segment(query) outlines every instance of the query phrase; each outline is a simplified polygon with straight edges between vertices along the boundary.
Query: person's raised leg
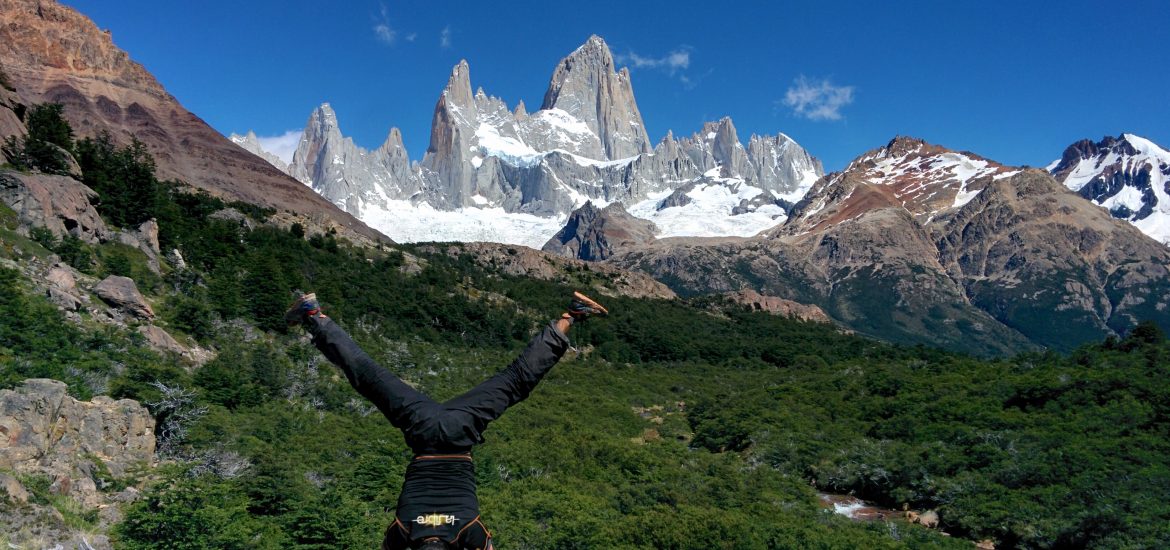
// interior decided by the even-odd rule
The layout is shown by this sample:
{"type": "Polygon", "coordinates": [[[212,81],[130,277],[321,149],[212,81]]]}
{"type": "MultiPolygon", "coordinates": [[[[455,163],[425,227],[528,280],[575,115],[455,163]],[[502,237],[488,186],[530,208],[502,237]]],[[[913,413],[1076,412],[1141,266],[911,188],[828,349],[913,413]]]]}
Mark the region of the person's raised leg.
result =
{"type": "MultiPolygon", "coordinates": [[[[525,399],[553,366],[558,362],[570,345],[567,334],[572,325],[594,316],[608,315],[608,310],[593,300],[578,292],[574,292],[568,310],[550,323],[531,340],[523,352],[505,369],[466,393],[444,403],[443,407],[449,412],[466,413],[459,416],[470,426],[459,426],[465,431],[469,427],[473,430],[476,444],[482,439],[482,433],[488,423],[502,415],[507,408],[525,399]]],[[[454,431],[448,427],[445,431],[454,431]]]]}
{"type": "Polygon", "coordinates": [[[377,363],[362,350],[343,329],[323,314],[314,294],[303,294],[290,307],[284,319],[291,325],[302,324],[311,335],[314,345],[334,364],[340,368],[354,389],[377,407],[392,424],[406,433],[408,443],[412,441],[410,429],[436,414],[440,406],[434,401],[411,387],[377,363]]]}

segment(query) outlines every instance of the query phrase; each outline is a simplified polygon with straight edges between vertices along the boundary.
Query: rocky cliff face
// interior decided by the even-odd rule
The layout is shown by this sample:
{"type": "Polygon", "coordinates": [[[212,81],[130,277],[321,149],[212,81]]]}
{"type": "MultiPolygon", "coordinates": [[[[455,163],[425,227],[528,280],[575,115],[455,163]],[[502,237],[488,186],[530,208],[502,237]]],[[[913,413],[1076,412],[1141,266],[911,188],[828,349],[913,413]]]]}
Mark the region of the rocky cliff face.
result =
{"type": "Polygon", "coordinates": [[[397,128],[392,129],[383,145],[371,152],[355,145],[352,139],[343,137],[335,114],[330,105],[326,103],[317,108],[309,117],[302,137],[288,170],[290,174],[342,209],[360,217],[366,204],[383,205],[389,197],[410,196],[417,190],[401,135],[397,128]]]}
{"type": "Polygon", "coordinates": [[[9,170],[0,170],[0,201],[8,205],[14,210],[25,229],[35,226],[48,228],[58,239],[70,234],[90,243],[108,240],[112,234],[94,207],[92,201],[98,196],[93,190],[70,177],[44,174],[25,174],[9,170]]]}
{"type": "Polygon", "coordinates": [[[1126,330],[1145,318],[1170,327],[1170,300],[1164,298],[1170,281],[1170,253],[1162,246],[1065,189],[1043,172],[1006,167],[969,153],[960,153],[912,139],[900,138],[855,160],[847,170],[821,178],[784,225],[752,239],[707,242],[690,239],[669,239],[618,253],[610,261],[620,266],[645,270],[682,293],[717,292],[745,289],[821,306],[830,316],[856,331],[898,341],[917,341],[984,353],[1002,353],[1038,345],[1064,349],[1126,330]]]}
{"type": "Polygon", "coordinates": [[[1061,158],[1049,165],[1048,170],[1060,182],[1083,197],[1107,209],[1114,217],[1128,221],[1155,240],[1170,245],[1170,151],[1132,133],[1115,138],[1107,136],[1100,141],[1081,140],[1069,146],[1061,158]]]}
{"type": "Polygon", "coordinates": [[[52,507],[36,504],[19,478],[25,476],[50,479],[48,493],[71,498],[83,510],[98,510],[99,532],[121,519],[118,503],[134,500],[139,492],[133,486],[117,492],[107,485],[114,479],[125,478],[132,469],[153,465],[155,447],[154,420],[145,407],[134,401],[99,396],[90,401],[79,401],[67,395],[65,383],[46,379],[29,379],[13,390],[0,390],[0,473],[0,499],[8,499],[7,505],[0,505],[0,513],[8,541],[15,544],[48,540],[78,548],[112,548],[105,535],[74,531],[52,507]]]}
{"type": "Polygon", "coordinates": [[[376,239],[379,235],[258,157],[239,148],[187,110],[159,84],[150,73],[115,46],[109,33],[99,30],[90,19],[52,0],[0,0],[0,63],[23,104],[54,102],[64,104],[66,117],[80,136],[91,136],[106,130],[122,145],[134,137],[146,143],[156,162],[160,178],[181,180],[216,195],[295,212],[347,233],[376,239]]]}
{"type": "Polygon", "coordinates": [[[542,250],[559,255],[591,261],[603,260],[612,256],[616,251],[652,242],[657,229],[653,223],[633,217],[618,202],[599,210],[588,201],[584,206],[574,211],[570,216],[566,226],[545,244],[542,250]]]}
{"type": "Polygon", "coordinates": [[[617,159],[635,156],[649,151],[649,140],[634,98],[629,71],[625,67],[616,72],[610,49],[601,38],[594,35],[583,45],[559,63],[551,78],[541,110],[560,110],[583,122],[600,141],[604,156],[591,158],[617,159]]]}

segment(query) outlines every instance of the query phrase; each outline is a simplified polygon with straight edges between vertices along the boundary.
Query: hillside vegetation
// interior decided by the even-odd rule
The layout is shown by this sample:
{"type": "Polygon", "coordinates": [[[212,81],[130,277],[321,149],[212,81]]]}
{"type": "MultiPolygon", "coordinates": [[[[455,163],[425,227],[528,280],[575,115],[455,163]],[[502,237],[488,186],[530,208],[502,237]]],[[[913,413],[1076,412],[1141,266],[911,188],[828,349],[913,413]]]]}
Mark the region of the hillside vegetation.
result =
{"type": "MultiPolygon", "coordinates": [[[[779,318],[701,297],[681,302],[598,296],[615,314],[573,330],[575,348],[528,400],[494,423],[475,454],[484,518],[501,548],[971,548],[970,539],[993,539],[1003,548],[1161,548],[1170,543],[1170,343],[1153,324],[1064,356],[1047,352],[991,361],[923,347],[893,346],[839,332],[830,326],[779,318]],[[893,508],[937,509],[945,535],[899,521],[858,524],[819,507],[816,490],[855,494],[893,508]]],[[[147,275],[134,256],[68,239],[4,243],[0,255],[19,262],[52,249],[85,272],[135,274],[169,332],[217,351],[217,358],[198,368],[146,350],[136,333],[89,319],[70,323],[13,269],[0,267],[0,386],[11,387],[30,376],[63,379],[78,398],[103,393],[147,402],[159,420],[160,452],[167,460],[112,534],[119,548],[376,548],[389,521],[410,453],[401,437],[297,331],[287,332],[280,319],[293,288],[315,290],[333,316],[384,366],[438,399],[453,397],[504,366],[538,327],[562,309],[569,285],[492,273],[466,257],[407,248],[356,248],[334,236],[263,223],[273,212],[192,193],[178,183],[155,181],[148,155],[96,139],[76,145],[89,183],[103,198],[101,212],[113,226],[157,218],[163,250],[180,249],[187,266],[147,275]],[[211,215],[230,206],[250,216],[253,226],[211,215]]],[[[605,291],[605,276],[581,271],[570,276],[586,291],[605,291]]]]}

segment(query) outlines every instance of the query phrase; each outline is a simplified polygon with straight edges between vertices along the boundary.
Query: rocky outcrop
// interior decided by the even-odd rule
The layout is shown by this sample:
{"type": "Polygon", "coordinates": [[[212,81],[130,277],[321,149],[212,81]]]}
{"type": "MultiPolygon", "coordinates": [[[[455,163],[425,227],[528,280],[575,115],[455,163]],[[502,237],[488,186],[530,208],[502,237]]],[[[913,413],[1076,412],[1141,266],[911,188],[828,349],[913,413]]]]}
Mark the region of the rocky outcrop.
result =
{"type": "Polygon", "coordinates": [[[145,407],[132,400],[116,400],[100,395],[87,402],[68,397],[66,383],[45,379],[29,379],[13,390],[0,390],[0,471],[13,472],[18,475],[0,474],[0,487],[18,506],[0,505],[0,523],[5,524],[8,542],[24,544],[22,537],[65,544],[72,548],[111,548],[105,535],[77,532],[62,520],[60,514],[50,507],[34,504],[28,489],[20,483],[18,476],[44,477],[49,481],[48,492],[73,499],[82,510],[98,510],[99,533],[121,517],[118,503],[134,500],[138,492],[133,486],[117,492],[110,484],[115,480],[124,479],[132,469],[153,464],[155,447],[154,420],[145,407]]]}
{"type": "Polygon", "coordinates": [[[591,261],[603,260],[612,256],[619,249],[642,245],[654,241],[657,230],[653,223],[633,217],[622,207],[621,203],[615,203],[602,209],[596,208],[590,201],[571,214],[564,228],[544,245],[543,251],[568,257],[591,261]]]}
{"type": "Polygon", "coordinates": [[[52,102],[64,105],[64,114],[78,136],[92,136],[107,130],[118,144],[127,145],[133,136],[146,144],[156,163],[159,178],[179,180],[217,196],[299,213],[314,223],[330,226],[357,240],[382,238],[378,234],[268,163],[234,144],[184,108],[148,71],[115,46],[109,33],[99,29],[90,19],[52,0],[0,0],[0,62],[24,105],[52,102]]]}
{"type": "Polygon", "coordinates": [[[100,298],[107,303],[134,316],[148,321],[153,319],[155,315],[149,304],[138,290],[133,280],[126,277],[111,275],[94,286],[93,291],[100,298]]]}
{"type": "MultiPolygon", "coordinates": [[[[21,113],[25,113],[26,107],[13,89],[0,84],[0,143],[10,136],[23,137],[28,133],[21,119],[21,113]]],[[[4,71],[0,65],[0,80],[7,82],[8,78],[4,71]]],[[[0,150],[0,164],[7,162],[2,150],[0,150]]]]}
{"type": "Polygon", "coordinates": [[[762,311],[776,315],[808,321],[824,323],[831,323],[830,319],[821,308],[815,305],[803,304],[773,296],[765,296],[753,290],[748,289],[735,292],[725,293],[724,296],[736,303],[745,305],[756,311],[762,311]]]}
{"type": "Polygon", "coordinates": [[[70,234],[92,244],[108,239],[110,232],[91,202],[97,199],[96,192],[74,179],[64,176],[37,174],[26,174],[8,170],[0,170],[0,199],[17,213],[23,227],[39,226],[48,228],[59,238],[70,234]]]}
{"type": "Polygon", "coordinates": [[[162,328],[152,325],[142,325],[138,327],[137,332],[143,336],[148,346],[155,350],[165,354],[172,354],[183,355],[188,352],[187,348],[181,344],[172,336],[162,328]]]}
{"type": "Polygon", "coordinates": [[[141,251],[146,257],[149,268],[157,274],[161,272],[160,256],[159,229],[157,220],[151,219],[141,223],[137,229],[117,232],[117,240],[121,243],[141,251]]]}

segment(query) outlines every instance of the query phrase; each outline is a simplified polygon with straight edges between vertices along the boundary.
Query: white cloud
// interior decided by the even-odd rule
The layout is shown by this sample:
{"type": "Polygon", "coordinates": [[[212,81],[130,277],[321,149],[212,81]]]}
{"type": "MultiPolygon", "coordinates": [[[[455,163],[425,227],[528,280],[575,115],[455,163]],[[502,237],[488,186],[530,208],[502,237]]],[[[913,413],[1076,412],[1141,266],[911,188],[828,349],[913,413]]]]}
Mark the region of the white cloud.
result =
{"type": "Polygon", "coordinates": [[[380,5],[380,18],[373,28],[375,35],[377,39],[389,45],[394,44],[397,38],[398,32],[391,27],[389,23],[388,9],[384,3],[380,5]]]}
{"type": "Polygon", "coordinates": [[[414,42],[417,37],[417,33],[413,32],[405,36],[405,40],[408,42],[414,42]]]}
{"type": "Polygon", "coordinates": [[[632,51],[625,54],[620,54],[615,57],[615,61],[619,63],[632,65],[635,68],[660,68],[666,70],[672,75],[677,71],[688,68],[690,64],[690,53],[689,49],[677,49],[661,57],[648,57],[640,55],[632,51]]]}
{"type": "Polygon", "coordinates": [[[262,149],[275,155],[286,163],[290,163],[302,137],[303,130],[290,130],[276,136],[257,136],[257,139],[262,149]]]}
{"type": "Polygon", "coordinates": [[[802,75],[794,80],[793,86],[788,89],[782,103],[793,110],[795,115],[812,120],[840,120],[842,116],[839,110],[853,102],[854,86],[835,86],[827,79],[815,80],[802,75]]]}
{"type": "Polygon", "coordinates": [[[445,49],[450,48],[452,44],[451,41],[451,34],[452,34],[450,25],[448,25],[440,32],[440,46],[445,49]]]}

